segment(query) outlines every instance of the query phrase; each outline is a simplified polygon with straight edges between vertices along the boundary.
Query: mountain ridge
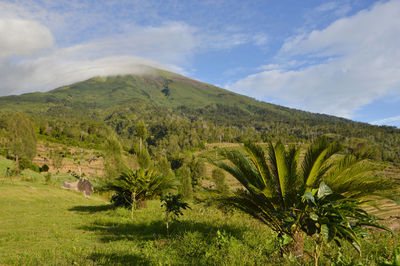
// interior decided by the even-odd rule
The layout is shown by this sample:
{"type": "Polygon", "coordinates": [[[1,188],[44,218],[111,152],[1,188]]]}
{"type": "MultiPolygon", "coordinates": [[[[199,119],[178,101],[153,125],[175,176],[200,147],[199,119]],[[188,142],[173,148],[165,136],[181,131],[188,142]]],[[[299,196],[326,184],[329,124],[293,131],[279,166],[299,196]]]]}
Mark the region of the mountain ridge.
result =
{"type": "Polygon", "coordinates": [[[248,96],[239,94],[216,86],[185,77],[181,75],[163,70],[154,69],[155,72],[149,72],[149,74],[137,74],[121,75],[102,77],[95,77],[51,90],[46,92],[35,92],[16,95],[4,96],[0,97],[0,102],[2,106],[0,110],[5,110],[7,105],[14,105],[19,102],[32,102],[38,104],[47,104],[49,108],[55,104],[67,104],[71,102],[79,103],[83,99],[83,103],[91,104],[95,103],[98,108],[107,108],[117,104],[124,104],[130,101],[141,100],[149,100],[153,103],[172,109],[183,106],[188,105],[193,108],[203,108],[208,105],[213,104],[218,104],[245,107],[242,105],[250,105],[275,111],[288,112],[294,111],[309,115],[314,115],[336,119],[343,121],[352,121],[348,119],[325,114],[314,113],[282,106],[261,101],[248,96]],[[130,87],[132,90],[132,96],[128,94],[130,87]],[[91,95],[87,92],[93,92],[97,95],[91,95]],[[111,86],[102,86],[104,83],[111,86]],[[184,93],[185,89],[190,91],[184,93]],[[169,85],[173,82],[173,86],[169,85]]]}
{"type": "MultiPolygon", "coordinates": [[[[159,69],[154,69],[148,73],[103,77],[95,77],[46,92],[37,92],[13,96],[0,97],[0,112],[7,113],[18,111],[29,113],[44,127],[51,121],[64,121],[55,127],[60,131],[73,126],[71,120],[78,124],[82,121],[95,121],[113,128],[120,136],[128,141],[136,133],[135,125],[141,120],[147,124],[152,134],[158,136],[149,142],[155,144],[169,134],[178,134],[179,128],[176,123],[185,124],[185,134],[196,131],[197,144],[202,141],[209,142],[225,141],[230,142],[240,142],[247,138],[262,141],[284,139],[290,142],[308,142],[323,134],[342,141],[377,146],[385,158],[396,158],[400,161],[400,129],[386,126],[376,126],[343,118],[293,109],[264,102],[177,74],[159,69]],[[204,133],[203,127],[210,128],[213,133],[204,133]],[[206,134],[203,138],[200,134],[206,134]]],[[[187,145],[181,140],[181,146],[187,145]]]]}

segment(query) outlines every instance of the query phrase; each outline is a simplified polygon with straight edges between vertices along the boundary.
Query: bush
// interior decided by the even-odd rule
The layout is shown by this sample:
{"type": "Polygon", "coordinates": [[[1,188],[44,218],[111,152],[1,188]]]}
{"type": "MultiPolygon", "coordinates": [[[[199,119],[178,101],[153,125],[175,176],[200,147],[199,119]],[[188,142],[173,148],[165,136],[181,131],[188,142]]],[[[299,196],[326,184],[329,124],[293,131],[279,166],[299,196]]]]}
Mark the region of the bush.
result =
{"type": "Polygon", "coordinates": [[[19,159],[19,163],[18,165],[21,170],[28,169],[30,168],[31,163],[27,158],[23,157],[19,159]]]}
{"type": "Polygon", "coordinates": [[[51,176],[52,178],[51,173],[46,173],[48,174],[44,175],[45,181],[46,183],[50,183],[51,181],[51,176]]]}
{"type": "Polygon", "coordinates": [[[153,199],[160,196],[164,193],[175,188],[176,186],[175,181],[170,177],[160,175],[155,169],[144,169],[142,168],[137,170],[129,170],[121,174],[119,178],[110,180],[100,189],[103,191],[113,191],[114,195],[112,196],[111,201],[116,207],[122,206],[131,208],[131,217],[133,220],[133,210],[141,206],[145,206],[145,201],[149,199],[153,199]]]}
{"type": "Polygon", "coordinates": [[[32,163],[29,168],[30,169],[38,173],[40,173],[40,169],[39,165],[32,163]]]}
{"type": "Polygon", "coordinates": [[[32,163],[30,160],[25,157],[23,157],[19,159],[19,168],[22,170],[26,169],[30,169],[34,171],[39,173],[40,171],[40,167],[36,164],[32,163]]]}
{"type": "Polygon", "coordinates": [[[46,164],[45,164],[40,168],[40,172],[48,172],[49,170],[49,166],[46,164]]]}

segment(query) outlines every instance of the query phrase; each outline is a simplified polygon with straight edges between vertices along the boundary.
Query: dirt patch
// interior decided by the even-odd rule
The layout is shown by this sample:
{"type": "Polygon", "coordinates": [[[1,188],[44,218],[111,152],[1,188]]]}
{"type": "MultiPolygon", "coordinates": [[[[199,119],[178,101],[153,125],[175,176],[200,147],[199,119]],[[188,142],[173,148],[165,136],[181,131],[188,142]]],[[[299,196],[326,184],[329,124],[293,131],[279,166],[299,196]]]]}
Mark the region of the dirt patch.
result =
{"type": "Polygon", "coordinates": [[[104,171],[104,158],[98,155],[102,153],[100,151],[94,150],[85,149],[58,144],[52,143],[51,144],[47,143],[45,144],[40,142],[37,146],[37,155],[32,161],[42,167],[45,164],[49,166],[49,172],[53,173],[57,172],[68,173],[75,173],[80,176],[85,175],[90,177],[94,177],[103,175],[104,171]],[[62,162],[59,167],[55,167],[52,159],[51,153],[55,151],[62,151],[63,155],[62,162]]]}

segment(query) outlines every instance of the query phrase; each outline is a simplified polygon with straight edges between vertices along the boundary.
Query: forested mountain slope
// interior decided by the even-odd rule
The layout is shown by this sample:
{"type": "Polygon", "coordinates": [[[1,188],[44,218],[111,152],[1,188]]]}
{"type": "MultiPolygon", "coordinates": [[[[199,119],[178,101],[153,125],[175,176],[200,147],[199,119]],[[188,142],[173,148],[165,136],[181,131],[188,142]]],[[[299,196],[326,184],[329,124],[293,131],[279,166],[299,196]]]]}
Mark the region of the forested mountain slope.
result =
{"type": "Polygon", "coordinates": [[[392,127],[379,127],[332,116],[310,113],[263,102],[169,72],[152,68],[146,74],[105,77],[98,77],[43,93],[39,92],[13,96],[0,97],[0,110],[5,118],[10,112],[21,111],[31,114],[35,119],[40,134],[46,135],[54,140],[65,141],[65,139],[90,142],[100,145],[102,137],[107,134],[99,130],[106,125],[111,127],[127,142],[136,136],[137,123],[143,120],[149,131],[147,141],[150,146],[168,146],[172,141],[181,148],[191,148],[200,146],[207,142],[237,142],[249,138],[258,141],[274,140],[279,138],[291,142],[306,142],[323,134],[339,139],[355,147],[373,146],[377,151],[378,157],[385,160],[400,161],[400,130],[392,127]]]}

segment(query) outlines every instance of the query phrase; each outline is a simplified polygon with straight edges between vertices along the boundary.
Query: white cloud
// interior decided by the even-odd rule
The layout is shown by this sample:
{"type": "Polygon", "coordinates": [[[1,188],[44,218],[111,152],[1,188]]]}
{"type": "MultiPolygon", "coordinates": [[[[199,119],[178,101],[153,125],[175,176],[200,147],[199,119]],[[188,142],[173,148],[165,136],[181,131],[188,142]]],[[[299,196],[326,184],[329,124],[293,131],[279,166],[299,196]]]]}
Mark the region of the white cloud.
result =
{"type": "Polygon", "coordinates": [[[131,56],[114,56],[90,60],[68,60],[63,57],[51,56],[43,57],[34,61],[25,62],[20,65],[9,66],[6,71],[1,71],[0,75],[0,79],[4,81],[3,86],[10,90],[1,92],[5,94],[17,94],[32,91],[33,87],[35,91],[46,91],[58,87],[80,81],[96,76],[120,75],[127,74],[140,74],[145,73],[149,70],[148,66],[165,69],[177,72],[183,71],[175,66],[162,65],[156,62],[143,58],[131,56]]]}
{"type": "Polygon", "coordinates": [[[254,43],[259,46],[261,46],[267,44],[269,40],[268,36],[266,34],[258,33],[253,36],[254,43]]]}
{"type": "MultiPolygon", "coordinates": [[[[59,48],[51,44],[52,36],[47,28],[35,22],[21,21],[14,23],[13,31],[20,33],[19,40],[13,40],[14,45],[3,45],[4,58],[0,60],[0,95],[17,94],[32,91],[46,91],[57,87],[97,76],[137,73],[142,73],[143,65],[165,69],[184,74],[184,70],[176,65],[184,62],[193,52],[198,47],[194,39],[193,29],[183,24],[177,23],[170,23],[157,27],[133,27],[128,33],[65,48],[59,48]],[[25,57],[26,54],[45,49],[37,56],[25,57]],[[29,33],[19,29],[15,25],[32,29],[29,33]],[[28,38],[36,41],[22,41],[28,38]],[[32,31],[35,27],[41,30],[32,31]]],[[[0,28],[0,37],[8,29],[0,28]]]]}
{"type": "Polygon", "coordinates": [[[1,58],[19,55],[31,55],[34,53],[44,49],[49,48],[53,45],[53,39],[52,35],[48,29],[42,25],[34,21],[30,21],[18,19],[0,19],[0,61],[1,58]]]}
{"type": "Polygon", "coordinates": [[[336,21],[323,30],[315,30],[310,33],[292,37],[285,42],[278,55],[279,61],[306,60],[314,64],[297,69],[291,69],[269,70],[267,65],[267,70],[247,77],[230,86],[233,90],[251,95],[258,98],[268,99],[275,98],[279,103],[306,110],[331,114],[347,117],[351,117],[354,111],[391,91],[400,92],[400,21],[397,16],[400,12],[400,1],[392,1],[375,5],[371,10],[362,11],[351,17],[340,19],[336,21]]]}
{"type": "Polygon", "coordinates": [[[257,70],[263,71],[266,70],[271,70],[282,69],[282,65],[278,64],[269,64],[265,65],[262,65],[257,68],[257,70]]]}
{"type": "Polygon", "coordinates": [[[337,8],[338,4],[337,2],[327,2],[323,4],[322,4],[315,9],[316,11],[323,12],[329,11],[333,10],[337,8]]]}
{"type": "Polygon", "coordinates": [[[386,118],[371,122],[371,124],[380,125],[397,125],[399,128],[400,124],[400,115],[398,116],[390,117],[386,118]]]}
{"type": "Polygon", "coordinates": [[[331,12],[335,15],[339,17],[340,17],[347,14],[351,9],[351,7],[348,3],[330,2],[326,2],[315,8],[315,11],[323,13],[327,12],[331,12]]]}
{"type": "MultiPolygon", "coordinates": [[[[190,66],[190,59],[197,53],[201,53],[205,51],[227,49],[247,43],[265,44],[268,36],[260,34],[253,36],[247,33],[243,34],[236,30],[209,31],[191,26],[183,22],[175,21],[158,22],[150,25],[142,25],[136,24],[134,19],[126,19],[136,15],[139,19],[142,12],[148,14],[150,10],[145,1],[131,4],[129,11],[123,10],[117,16],[125,18],[121,19],[112,17],[110,12],[101,5],[77,0],[72,0],[65,4],[47,0],[39,2],[30,1],[12,2],[0,2],[0,95],[16,94],[38,90],[43,91],[49,90],[59,86],[89,78],[93,76],[134,73],[138,71],[138,65],[149,65],[185,74],[183,67],[190,66]]],[[[110,10],[116,4],[123,4],[119,1],[108,1],[110,10]]],[[[157,17],[156,12],[151,16],[157,17]]]]}

